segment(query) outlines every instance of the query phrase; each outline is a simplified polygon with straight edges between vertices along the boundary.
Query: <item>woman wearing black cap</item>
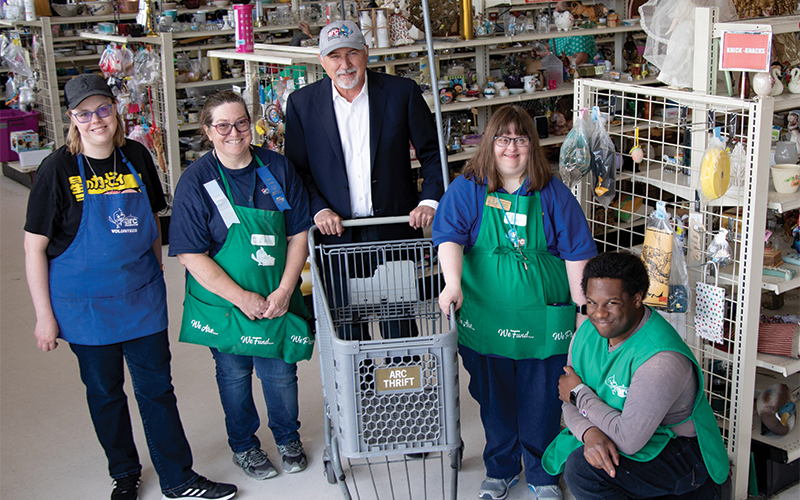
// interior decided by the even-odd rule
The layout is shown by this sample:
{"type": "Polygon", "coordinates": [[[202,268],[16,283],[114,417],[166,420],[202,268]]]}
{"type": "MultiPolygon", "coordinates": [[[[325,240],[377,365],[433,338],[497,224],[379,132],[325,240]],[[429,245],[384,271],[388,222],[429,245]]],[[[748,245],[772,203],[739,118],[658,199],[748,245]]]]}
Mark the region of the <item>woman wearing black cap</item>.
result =
{"type": "Polygon", "coordinates": [[[100,75],[83,74],[67,82],[64,91],[71,118],[67,144],[46,158],[39,167],[30,193],[25,231],[26,273],[37,317],[35,331],[38,347],[46,352],[57,348],[57,337],[67,341],[77,358],[96,434],[108,458],[110,475],[115,479],[111,500],[137,499],[141,466],[133,439],[127,400],[123,390],[123,359],[127,362],[153,463],[166,499],[194,498],[228,499],[236,495],[236,486],[209,481],[192,470],[192,454],[182,428],[171,383],[165,284],[162,271],[160,229],[156,213],[167,206],[150,152],[138,142],[125,140],[113,93],[100,75]]]}

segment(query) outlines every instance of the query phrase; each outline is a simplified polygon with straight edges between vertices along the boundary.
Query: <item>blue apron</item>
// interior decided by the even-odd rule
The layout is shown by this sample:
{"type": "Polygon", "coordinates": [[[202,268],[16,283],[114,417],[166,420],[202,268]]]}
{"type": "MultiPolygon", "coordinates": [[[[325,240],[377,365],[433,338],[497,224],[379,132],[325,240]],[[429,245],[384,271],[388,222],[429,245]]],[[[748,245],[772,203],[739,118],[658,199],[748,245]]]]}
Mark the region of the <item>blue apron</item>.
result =
{"type": "Polygon", "coordinates": [[[125,164],[141,189],[139,193],[89,194],[82,155],[77,158],[84,196],[80,226],[70,246],[60,255],[50,262],[49,277],[52,308],[59,327],[59,337],[70,343],[86,345],[108,345],[142,337],[165,330],[168,324],[165,281],[152,246],[159,236],[144,183],[123,153],[119,151],[125,164]]]}

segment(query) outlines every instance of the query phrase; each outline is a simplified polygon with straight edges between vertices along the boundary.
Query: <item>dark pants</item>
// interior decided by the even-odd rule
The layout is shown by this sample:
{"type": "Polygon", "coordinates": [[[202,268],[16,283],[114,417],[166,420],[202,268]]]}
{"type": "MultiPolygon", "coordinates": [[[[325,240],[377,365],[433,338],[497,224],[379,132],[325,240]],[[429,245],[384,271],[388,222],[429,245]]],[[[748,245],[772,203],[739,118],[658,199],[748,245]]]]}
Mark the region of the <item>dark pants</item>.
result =
{"type": "Polygon", "coordinates": [[[192,455],[180,419],[171,379],[169,341],[166,331],[121,343],[101,346],[69,344],[78,359],[82,381],[86,387],[89,410],[97,436],[108,458],[110,475],[116,479],[141,472],[141,466],[133,438],[127,398],[123,390],[124,378],[123,361],[127,362],[146,437],[151,459],[159,478],[162,492],[172,493],[193,481],[198,476],[192,470],[192,455]]]}
{"type": "Polygon", "coordinates": [[[544,360],[532,359],[520,360],[482,355],[464,346],[458,346],[464,366],[470,374],[469,392],[480,405],[480,413],[486,437],[486,446],[483,455],[487,476],[495,478],[509,478],[521,472],[520,460],[524,461],[526,482],[536,486],[553,485],[558,483],[558,477],[547,474],[541,466],[541,455],[560,430],[561,406],[558,397],[558,380],[566,363],[566,355],[553,356],[544,360]]]}
{"type": "Polygon", "coordinates": [[[657,499],[712,500],[717,498],[714,482],[709,478],[696,438],[686,438],[680,437],[669,441],[664,450],[655,458],[648,462],[637,462],[620,455],[615,477],[611,478],[604,470],[595,468],[586,461],[582,446],[571,453],[566,463],[564,474],[566,484],[576,499],[657,499]]]}
{"type": "MultiPolygon", "coordinates": [[[[373,252],[355,255],[343,255],[339,258],[333,257],[329,260],[330,267],[327,294],[334,320],[343,324],[338,329],[339,337],[344,340],[371,340],[369,329],[369,322],[360,316],[356,308],[352,308],[348,297],[349,278],[364,278],[372,276],[378,266],[388,260],[402,260],[409,257],[401,255],[390,255],[383,258],[373,252]],[[353,310],[352,314],[348,316],[338,315],[340,310],[353,310]]],[[[409,319],[394,319],[378,322],[382,338],[402,338],[415,337],[419,334],[415,319],[412,316],[411,311],[404,310],[399,313],[395,311],[390,315],[394,318],[398,318],[406,314],[409,319]]],[[[352,243],[370,243],[380,241],[376,227],[352,227],[352,243]]]]}

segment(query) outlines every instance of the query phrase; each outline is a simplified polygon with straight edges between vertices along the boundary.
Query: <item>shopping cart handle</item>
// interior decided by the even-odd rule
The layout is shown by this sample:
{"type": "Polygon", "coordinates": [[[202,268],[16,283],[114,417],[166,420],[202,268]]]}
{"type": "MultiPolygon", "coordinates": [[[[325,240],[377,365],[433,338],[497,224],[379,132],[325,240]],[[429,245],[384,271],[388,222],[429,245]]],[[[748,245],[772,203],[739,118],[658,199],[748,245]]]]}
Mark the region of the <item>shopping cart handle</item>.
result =
{"type": "Polygon", "coordinates": [[[352,219],[346,220],[342,220],[343,227],[356,227],[378,225],[383,225],[404,223],[408,223],[411,218],[407,215],[405,216],[379,217],[363,218],[352,219]]]}

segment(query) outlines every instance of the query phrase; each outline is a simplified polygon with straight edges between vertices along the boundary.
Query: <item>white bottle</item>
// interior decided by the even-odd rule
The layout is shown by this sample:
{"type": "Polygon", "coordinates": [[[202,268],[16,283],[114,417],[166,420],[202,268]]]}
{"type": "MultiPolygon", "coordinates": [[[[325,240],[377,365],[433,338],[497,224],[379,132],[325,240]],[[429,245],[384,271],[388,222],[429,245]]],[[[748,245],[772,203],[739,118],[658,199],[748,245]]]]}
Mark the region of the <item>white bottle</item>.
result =
{"type": "Polygon", "coordinates": [[[24,4],[25,20],[28,21],[35,21],[37,18],[36,14],[35,1],[33,0],[24,0],[24,4]]]}
{"type": "Polygon", "coordinates": [[[533,14],[529,11],[526,16],[525,21],[525,33],[530,34],[536,33],[536,25],[533,14]]]}

